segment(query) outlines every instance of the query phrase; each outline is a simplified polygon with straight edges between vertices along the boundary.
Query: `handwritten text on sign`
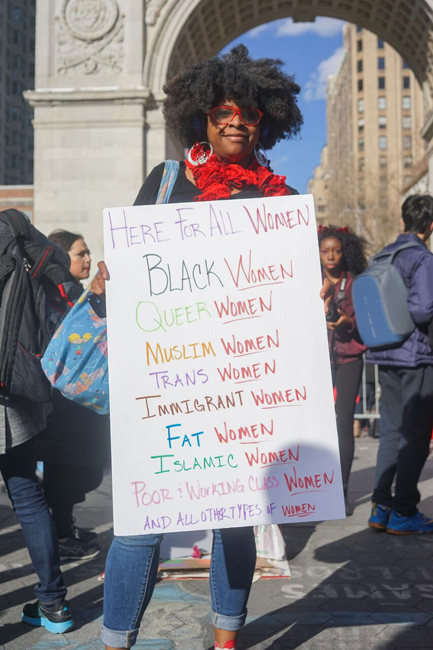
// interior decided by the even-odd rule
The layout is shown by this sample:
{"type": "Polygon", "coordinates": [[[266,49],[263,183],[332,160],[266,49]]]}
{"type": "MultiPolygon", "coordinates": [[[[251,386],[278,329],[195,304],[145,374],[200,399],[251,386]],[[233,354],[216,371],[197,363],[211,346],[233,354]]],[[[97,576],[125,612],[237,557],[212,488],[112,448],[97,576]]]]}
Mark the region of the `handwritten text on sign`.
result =
{"type": "Polygon", "coordinates": [[[108,287],[109,353],[114,495],[115,534],[137,534],[339,518],[344,516],[338,450],[323,305],[319,297],[321,279],[313,201],[311,195],[247,200],[238,200],[108,209],[104,211],[105,256],[111,277],[108,287]]]}

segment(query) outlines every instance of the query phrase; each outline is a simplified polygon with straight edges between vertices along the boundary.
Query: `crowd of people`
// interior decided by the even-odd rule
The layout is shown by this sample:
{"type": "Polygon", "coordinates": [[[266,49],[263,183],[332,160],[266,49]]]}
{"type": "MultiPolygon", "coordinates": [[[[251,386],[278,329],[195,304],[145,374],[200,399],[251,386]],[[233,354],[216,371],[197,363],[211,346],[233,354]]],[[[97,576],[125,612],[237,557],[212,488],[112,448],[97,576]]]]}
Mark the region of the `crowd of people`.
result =
{"type": "MultiPolygon", "coordinates": [[[[101,483],[108,446],[107,419],[69,401],[54,391],[51,404],[40,404],[0,389],[0,470],[21,527],[39,581],[35,589],[37,601],[24,606],[22,619],[31,625],[45,626],[52,633],[64,632],[72,627],[73,621],[60,568],[60,559],[91,559],[100,552],[94,533],[76,526],[72,508],[101,483]],[[35,473],[37,459],[44,462],[42,486],[35,473]]],[[[279,140],[297,134],[303,121],[297,102],[299,87],[283,70],[281,61],[268,59],[252,60],[242,44],[224,55],[188,67],[167,82],[164,113],[168,131],[189,151],[185,160],[179,163],[177,177],[165,200],[172,203],[294,195],[298,192],[272,171],[265,153],[279,140]]],[[[416,509],[421,497],[416,486],[428,453],[433,423],[433,353],[429,343],[428,326],[433,317],[433,257],[426,245],[433,228],[433,199],[428,196],[412,196],[403,205],[404,232],[396,242],[411,241],[414,246],[399,253],[395,263],[407,286],[409,307],[416,328],[398,348],[367,353],[367,363],[379,364],[382,390],[381,430],[370,526],[396,534],[433,532],[433,522],[416,509]]],[[[366,349],[358,333],[352,297],[353,280],[366,269],[365,242],[348,228],[329,225],[320,227],[318,234],[329,347],[335,394],[335,408],[347,516],[353,511],[348,496],[349,477],[354,454],[353,420],[366,349]]],[[[132,647],[136,643],[140,622],[152,596],[157,574],[161,534],[114,537],[105,565],[103,641],[107,650],[132,647]]],[[[216,648],[235,649],[237,634],[244,624],[256,559],[253,527],[214,530],[210,582],[216,648]]],[[[76,285],[90,276],[90,254],[82,236],[58,230],[49,236],[61,264],[69,268],[76,285]]],[[[161,203],[165,166],[163,162],[152,170],[136,197],[135,206],[161,203]]],[[[109,274],[103,262],[91,290],[103,299],[109,274]]],[[[0,222],[0,242],[4,251],[10,243],[10,231],[0,222]]]]}

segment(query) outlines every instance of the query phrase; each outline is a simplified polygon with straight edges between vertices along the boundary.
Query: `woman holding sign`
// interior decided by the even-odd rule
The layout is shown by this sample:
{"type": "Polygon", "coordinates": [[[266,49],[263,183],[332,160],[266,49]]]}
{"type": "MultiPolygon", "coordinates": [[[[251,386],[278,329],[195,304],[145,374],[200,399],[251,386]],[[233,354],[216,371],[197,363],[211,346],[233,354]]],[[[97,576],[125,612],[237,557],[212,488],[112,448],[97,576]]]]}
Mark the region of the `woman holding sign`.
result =
{"type": "Polygon", "coordinates": [[[354,446],[353,423],[356,401],[360,385],[363,367],[363,354],[366,349],[358,333],[352,297],[352,287],[354,277],[365,270],[367,265],[364,250],[365,242],[346,227],[318,226],[321,265],[324,276],[329,279],[335,291],[327,315],[328,335],[333,381],[336,392],[336,405],[337,425],[344,493],[347,517],[354,513],[348,501],[348,482],[354,455],[354,446]]]}
{"type": "MultiPolygon", "coordinates": [[[[303,121],[297,103],[299,87],[290,76],[282,73],[282,61],[267,59],[252,61],[245,46],[241,45],[226,54],[184,69],[165,85],[166,97],[164,111],[167,127],[175,138],[188,149],[187,158],[164,173],[169,167],[163,163],[152,171],[141,188],[135,204],[144,205],[166,202],[174,203],[287,195],[296,192],[286,184],[284,177],[273,174],[264,150],[272,148],[277,141],[297,134],[303,121]]],[[[106,560],[103,640],[108,648],[131,648],[135,643],[142,616],[151,598],[157,573],[161,534],[115,537],[106,560]]],[[[235,648],[237,633],[245,623],[247,602],[252,582],[256,557],[253,528],[245,527],[215,530],[210,575],[210,581],[216,648],[235,648]]],[[[94,293],[103,294],[108,273],[104,264],[100,263],[101,274],[93,283],[94,293]]]]}

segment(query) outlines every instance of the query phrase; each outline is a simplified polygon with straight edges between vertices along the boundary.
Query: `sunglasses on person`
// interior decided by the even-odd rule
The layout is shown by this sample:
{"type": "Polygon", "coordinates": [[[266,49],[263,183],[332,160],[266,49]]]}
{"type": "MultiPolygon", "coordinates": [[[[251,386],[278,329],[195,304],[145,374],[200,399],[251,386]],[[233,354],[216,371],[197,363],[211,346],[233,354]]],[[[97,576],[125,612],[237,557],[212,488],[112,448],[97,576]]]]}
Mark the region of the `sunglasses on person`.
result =
{"type": "Polygon", "coordinates": [[[236,108],[229,106],[219,106],[214,108],[209,112],[215,122],[220,125],[226,125],[232,122],[235,116],[239,115],[241,122],[247,126],[254,126],[258,124],[264,115],[258,108],[236,108]]]}

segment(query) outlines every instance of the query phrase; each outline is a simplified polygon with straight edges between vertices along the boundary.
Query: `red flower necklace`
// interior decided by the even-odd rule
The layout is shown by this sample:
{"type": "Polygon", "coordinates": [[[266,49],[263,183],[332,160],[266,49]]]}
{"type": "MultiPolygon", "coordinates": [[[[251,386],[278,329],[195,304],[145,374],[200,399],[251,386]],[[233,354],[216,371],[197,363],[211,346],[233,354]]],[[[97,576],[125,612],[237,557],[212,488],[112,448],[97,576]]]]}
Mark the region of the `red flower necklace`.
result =
{"type": "Polygon", "coordinates": [[[289,195],[290,191],[285,183],[285,177],[276,175],[267,168],[259,164],[254,157],[249,167],[245,168],[238,164],[228,163],[212,154],[204,165],[195,166],[185,159],[185,164],[192,172],[195,184],[203,193],[194,198],[199,201],[206,201],[230,198],[233,188],[241,190],[248,187],[256,187],[262,196],[276,196],[289,195]]]}

